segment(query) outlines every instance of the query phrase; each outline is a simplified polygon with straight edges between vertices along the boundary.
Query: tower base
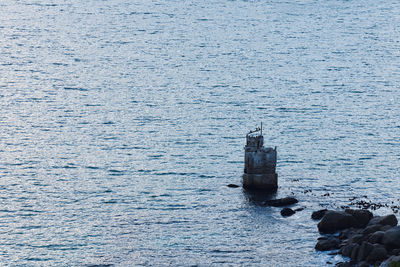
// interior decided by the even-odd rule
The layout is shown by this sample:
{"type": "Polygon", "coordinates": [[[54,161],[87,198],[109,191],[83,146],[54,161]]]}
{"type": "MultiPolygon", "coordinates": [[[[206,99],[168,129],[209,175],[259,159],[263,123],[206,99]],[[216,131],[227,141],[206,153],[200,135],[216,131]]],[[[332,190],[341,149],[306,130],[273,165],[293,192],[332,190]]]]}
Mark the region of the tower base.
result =
{"type": "Polygon", "coordinates": [[[278,175],[277,173],[269,174],[248,174],[244,173],[243,176],[243,186],[244,188],[257,189],[277,189],[278,185],[278,175]]]}

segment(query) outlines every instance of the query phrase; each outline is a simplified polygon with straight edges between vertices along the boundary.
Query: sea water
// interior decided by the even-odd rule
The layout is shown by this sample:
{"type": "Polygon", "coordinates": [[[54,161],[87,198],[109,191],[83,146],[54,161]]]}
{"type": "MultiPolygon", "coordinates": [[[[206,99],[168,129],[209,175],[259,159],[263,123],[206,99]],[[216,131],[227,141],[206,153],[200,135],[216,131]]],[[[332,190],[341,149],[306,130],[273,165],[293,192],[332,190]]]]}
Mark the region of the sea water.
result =
{"type": "Polygon", "coordinates": [[[380,203],[389,207],[376,210],[375,214],[391,213],[390,205],[399,205],[400,141],[400,5],[398,1],[354,0],[233,1],[225,0],[198,1],[120,0],[97,1],[35,0],[1,0],[0,8],[0,262],[6,266],[213,266],[321,266],[343,260],[314,250],[318,234],[316,223],[309,217],[315,209],[349,207],[353,198],[380,203]],[[273,195],[255,196],[238,188],[228,188],[227,184],[242,184],[245,134],[261,122],[266,146],[278,146],[279,190],[273,195]],[[279,208],[261,206],[263,199],[290,196],[296,197],[300,202],[292,208],[305,208],[289,218],[281,217],[279,208]]]}

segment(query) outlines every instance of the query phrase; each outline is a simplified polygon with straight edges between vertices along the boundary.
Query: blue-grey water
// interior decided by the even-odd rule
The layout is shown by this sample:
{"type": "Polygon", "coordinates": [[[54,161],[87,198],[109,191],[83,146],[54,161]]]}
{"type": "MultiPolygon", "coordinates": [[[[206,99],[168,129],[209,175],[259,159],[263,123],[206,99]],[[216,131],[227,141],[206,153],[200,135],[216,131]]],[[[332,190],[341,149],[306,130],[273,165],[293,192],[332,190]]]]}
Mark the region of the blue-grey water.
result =
{"type": "MultiPolygon", "coordinates": [[[[0,8],[0,263],[7,266],[87,266],[99,264],[117,266],[194,266],[323,266],[343,259],[314,251],[318,235],[316,223],[310,219],[311,212],[322,207],[336,208],[350,203],[349,199],[355,197],[388,205],[399,204],[400,142],[400,2],[393,0],[286,0],[241,1],[217,0],[206,1],[116,0],[1,0],[0,8]],[[227,188],[227,183],[241,184],[245,133],[263,121],[266,144],[278,147],[279,190],[273,197],[296,196],[300,201],[295,208],[305,207],[292,217],[282,218],[279,208],[264,207],[240,188],[227,188]]],[[[377,214],[392,212],[391,208],[380,208],[377,214]]]]}

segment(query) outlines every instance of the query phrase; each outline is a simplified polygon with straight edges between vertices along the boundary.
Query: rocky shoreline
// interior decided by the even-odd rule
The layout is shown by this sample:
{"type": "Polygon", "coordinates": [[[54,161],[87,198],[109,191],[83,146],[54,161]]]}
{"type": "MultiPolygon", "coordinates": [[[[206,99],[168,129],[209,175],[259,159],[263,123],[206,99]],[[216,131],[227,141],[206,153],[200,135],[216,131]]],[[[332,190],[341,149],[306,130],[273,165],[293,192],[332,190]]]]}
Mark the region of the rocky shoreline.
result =
{"type": "MultiPolygon", "coordinates": [[[[320,235],[315,246],[316,251],[322,251],[329,252],[330,255],[341,255],[349,261],[343,262],[338,262],[335,266],[342,267],[350,267],[354,266],[361,267],[375,266],[386,267],[400,267],[400,228],[395,214],[391,214],[384,216],[376,216],[369,210],[375,210],[383,207],[390,208],[394,213],[398,213],[400,207],[391,203],[392,205],[376,203],[364,200],[357,200],[357,197],[352,197],[350,205],[335,207],[331,210],[327,209],[323,209],[312,212],[311,219],[319,222],[317,226],[320,235]],[[348,208],[351,206],[357,209],[348,208]]],[[[290,208],[299,202],[296,198],[289,196],[288,197],[263,201],[259,204],[263,206],[282,207],[280,214],[284,217],[288,217],[299,211],[304,210],[304,207],[290,208]]],[[[230,184],[228,187],[236,188],[241,186],[230,184]]],[[[311,189],[303,193],[312,193],[311,189]]],[[[322,196],[328,196],[331,194],[327,193],[322,196]]],[[[330,261],[326,264],[332,264],[330,261]]]]}
{"type": "MultiPolygon", "coordinates": [[[[315,248],[318,251],[329,251],[331,255],[341,255],[349,261],[336,263],[337,267],[348,267],[353,266],[364,267],[369,266],[392,267],[400,267],[400,226],[398,226],[398,221],[395,215],[391,214],[384,216],[374,216],[370,210],[374,210],[384,207],[391,208],[395,214],[399,211],[399,207],[395,205],[381,204],[363,200],[355,200],[358,198],[354,197],[348,200],[352,202],[350,205],[360,209],[350,209],[349,206],[341,206],[334,210],[323,209],[315,211],[311,214],[311,219],[318,222],[318,230],[321,235],[318,239],[315,248]]],[[[302,211],[304,207],[293,209],[291,207],[299,202],[296,198],[288,196],[284,198],[268,200],[259,204],[265,206],[278,207],[282,208],[280,213],[284,217],[288,217],[294,214],[298,211],[302,211]]],[[[231,184],[227,186],[234,188],[239,186],[231,184]]],[[[310,190],[303,193],[310,193],[310,190]]],[[[323,196],[330,196],[328,193],[323,196]]]]}
{"type": "Polygon", "coordinates": [[[354,266],[362,267],[369,266],[379,266],[383,267],[390,266],[400,266],[400,226],[397,226],[398,220],[394,214],[383,216],[374,216],[370,211],[363,209],[347,209],[343,211],[325,210],[313,212],[312,218],[320,221],[318,224],[318,230],[322,235],[318,240],[315,249],[321,251],[331,251],[335,254],[340,254],[345,257],[349,258],[349,262],[342,262],[336,265],[341,267],[354,266]]]}

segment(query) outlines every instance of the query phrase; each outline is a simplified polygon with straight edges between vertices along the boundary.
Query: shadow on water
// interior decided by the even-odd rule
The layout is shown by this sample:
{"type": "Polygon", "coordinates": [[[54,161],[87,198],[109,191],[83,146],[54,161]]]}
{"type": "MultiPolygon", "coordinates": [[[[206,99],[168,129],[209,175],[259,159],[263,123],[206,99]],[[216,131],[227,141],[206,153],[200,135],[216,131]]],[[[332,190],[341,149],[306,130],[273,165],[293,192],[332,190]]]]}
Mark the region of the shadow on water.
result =
{"type": "Polygon", "coordinates": [[[248,201],[253,203],[254,204],[258,205],[262,205],[265,201],[273,199],[277,198],[276,197],[277,190],[275,189],[261,189],[247,188],[243,188],[242,190],[245,197],[248,201]]]}

